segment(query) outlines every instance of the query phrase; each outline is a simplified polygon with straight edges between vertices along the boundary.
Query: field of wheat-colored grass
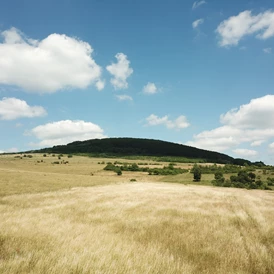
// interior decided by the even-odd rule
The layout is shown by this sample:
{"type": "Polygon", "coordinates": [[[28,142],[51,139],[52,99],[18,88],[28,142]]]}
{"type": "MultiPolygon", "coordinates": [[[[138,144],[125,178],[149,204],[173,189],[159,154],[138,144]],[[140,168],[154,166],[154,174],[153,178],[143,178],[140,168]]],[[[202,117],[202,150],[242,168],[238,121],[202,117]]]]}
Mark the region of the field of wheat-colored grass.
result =
{"type": "Polygon", "coordinates": [[[52,165],[50,157],[46,157],[45,163],[37,163],[37,158],[42,159],[40,154],[30,159],[14,159],[9,156],[0,156],[0,273],[152,273],[218,273],[223,274],[246,273],[273,273],[274,265],[274,192],[257,190],[231,189],[160,182],[158,176],[150,176],[139,173],[125,173],[121,176],[101,170],[105,165],[98,165],[99,161],[108,161],[108,159],[96,159],[81,157],[72,157],[67,165],[52,165]],[[130,182],[130,178],[136,178],[138,182],[130,182]]]}

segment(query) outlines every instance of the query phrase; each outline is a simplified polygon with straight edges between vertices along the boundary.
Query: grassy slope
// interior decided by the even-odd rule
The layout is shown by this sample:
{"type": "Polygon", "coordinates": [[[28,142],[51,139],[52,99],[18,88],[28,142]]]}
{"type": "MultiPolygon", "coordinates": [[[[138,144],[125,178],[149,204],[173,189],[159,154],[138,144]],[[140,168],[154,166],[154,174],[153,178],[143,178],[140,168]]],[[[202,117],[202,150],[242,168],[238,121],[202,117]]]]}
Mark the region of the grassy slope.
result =
{"type": "Polygon", "coordinates": [[[116,273],[260,273],[271,273],[274,268],[274,218],[273,214],[274,206],[273,192],[267,191],[215,188],[211,187],[161,183],[144,183],[148,180],[158,180],[157,176],[146,176],[140,173],[125,174],[121,177],[111,173],[100,171],[105,165],[97,165],[98,159],[88,159],[80,157],[69,159],[70,165],[51,166],[51,159],[38,157],[24,160],[0,157],[0,185],[1,189],[0,204],[0,273],[116,273]],[[44,159],[47,163],[36,164],[37,158],[44,159]],[[144,182],[129,183],[131,177],[144,182]],[[9,187],[3,188],[10,179],[9,187]],[[77,186],[95,186],[77,188],[77,186]]]}

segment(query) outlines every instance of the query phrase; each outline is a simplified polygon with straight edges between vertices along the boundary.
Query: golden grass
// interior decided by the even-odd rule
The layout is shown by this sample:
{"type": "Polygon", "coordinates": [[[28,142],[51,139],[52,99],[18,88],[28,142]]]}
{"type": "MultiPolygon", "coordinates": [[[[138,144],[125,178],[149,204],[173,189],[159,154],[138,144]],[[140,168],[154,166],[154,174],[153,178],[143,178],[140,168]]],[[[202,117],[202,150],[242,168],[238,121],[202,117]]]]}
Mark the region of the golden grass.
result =
{"type": "Polygon", "coordinates": [[[130,273],[216,273],[220,274],[235,273],[273,273],[274,265],[274,201],[273,192],[269,191],[230,189],[178,184],[137,182],[129,183],[129,178],[136,177],[154,180],[154,176],[142,177],[142,174],[126,174],[121,177],[94,170],[99,166],[91,164],[86,172],[81,164],[81,158],[75,157],[74,172],[66,176],[65,172],[54,172],[50,164],[47,170],[31,170],[35,160],[30,159],[29,164],[14,162],[0,164],[1,177],[1,188],[5,178],[17,178],[9,184],[15,184],[14,194],[9,186],[0,199],[0,273],[130,273]],[[18,186],[20,181],[29,187],[28,192],[18,186]],[[15,169],[18,173],[9,174],[8,169],[15,169]],[[91,181],[98,176],[98,183],[91,181]],[[26,183],[27,178],[31,179],[31,184],[26,183]],[[92,177],[87,172],[96,172],[92,177]],[[37,190],[30,190],[38,184],[37,190]],[[89,183],[91,187],[86,187],[85,183],[89,183]],[[75,166],[78,160],[79,169],[75,166]],[[43,188],[43,184],[51,184],[43,188]]]}
{"type": "MultiPolygon", "coordinates": [[[[43,154],[32,154],[33,158],[22,157],[24,159],[16,159],[13,155],[4,156],[0,156],[0,197],[14,194],[33,193],[49,191],[55,191],[63,189],[70,189],[73,187],[83,187],[99,185],[111,184],[119,182],[128,182],[133,178],[139,181],[143,181],[149,178],[147,174],[140,172],[130,173],[132,172],[124,172],[122,177],[116,175],[116,173],[102,170],[107,164],[98,164],[98,162],[113,162],[118,159],[108,159],[92,158],[76,156],[72,158],[62,157],[62,160],[70,162],[67,164],[51,164],[55,161],[59,161],[57,155],[54,157],[51,156],[43,157],[43,154]],[[43,162],[37,162],[43,160],[43,162]]],[[[155,176],[149,180],[154,182],[160,178],[155,176]]],[[[138,162],[128,160],[125,162],[138,162]]],[[[120,161],[126,161],[120,159],[120,161]]]]}

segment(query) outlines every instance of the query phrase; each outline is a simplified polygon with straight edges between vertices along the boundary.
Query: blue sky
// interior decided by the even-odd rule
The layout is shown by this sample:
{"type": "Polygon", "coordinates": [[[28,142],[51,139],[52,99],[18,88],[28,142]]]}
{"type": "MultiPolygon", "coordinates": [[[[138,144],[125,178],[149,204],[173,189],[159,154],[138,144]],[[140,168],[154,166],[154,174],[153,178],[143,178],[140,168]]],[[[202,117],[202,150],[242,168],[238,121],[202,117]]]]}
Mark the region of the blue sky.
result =
{"type": "Polygon", "coordinates": [[[180,143],[225,153],[235,157],[264,161],[269,164],[274,164],[274,13],[274,4],[271,0],[244,1],[208,0],[204,1],[154,0],[78,0],[40,1],[2,0],[0,12],[0,152],[21,151],[68,143],[75,140],[109,137],[137,137],[158,139],[180,143]]]}

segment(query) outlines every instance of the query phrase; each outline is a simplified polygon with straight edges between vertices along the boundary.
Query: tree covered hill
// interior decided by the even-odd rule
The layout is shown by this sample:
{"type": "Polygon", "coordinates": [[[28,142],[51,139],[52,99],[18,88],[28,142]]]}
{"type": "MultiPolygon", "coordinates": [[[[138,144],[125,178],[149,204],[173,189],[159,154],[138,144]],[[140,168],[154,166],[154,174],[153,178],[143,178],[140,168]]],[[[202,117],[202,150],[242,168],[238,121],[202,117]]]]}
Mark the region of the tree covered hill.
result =
{"type": "Polygon", "coordinates": [[[201,159],[206,162],[223,163],[229,163],[233,164],[236,160],[239,164],[250,163],[249,161],[241,159],[235,159],[227,155],[221,153],[204,150],[193,147],[159,140],[132,138],[108,138],[104,139],[94,139],[83,141],[77,141],[64,145],[60,145],[49,148],[42,149],[35,152],[48,153],[64,153],[68,154],[89,153],[94,155],[113,156],[149,156],[164,157],[162,156],[171,157],[182,157],[196,159],[201,159]]]}

